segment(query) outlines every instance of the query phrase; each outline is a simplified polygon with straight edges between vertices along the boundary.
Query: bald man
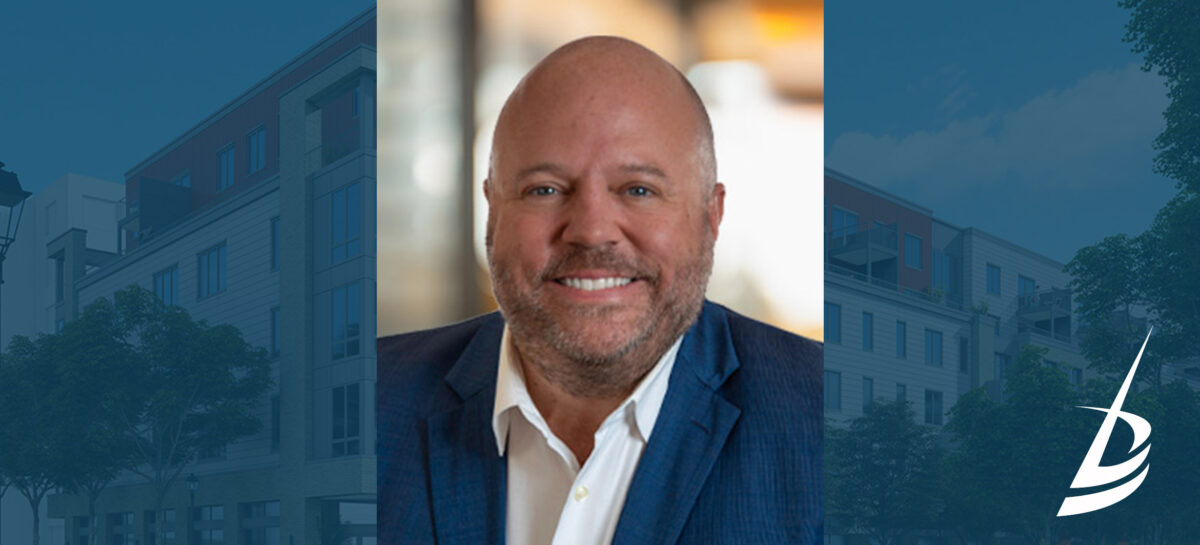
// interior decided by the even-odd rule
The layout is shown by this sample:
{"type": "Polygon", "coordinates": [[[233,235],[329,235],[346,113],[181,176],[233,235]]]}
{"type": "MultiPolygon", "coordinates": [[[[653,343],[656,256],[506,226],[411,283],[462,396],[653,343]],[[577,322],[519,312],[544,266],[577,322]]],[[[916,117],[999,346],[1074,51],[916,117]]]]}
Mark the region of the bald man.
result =
{"type": "Polygon", "coordinates": [[[501,311],[443,328],[379,340],[379,536],[384,543],[579,545],[676,543],[818,543],[821,539],[821,345],[743,317],[704,299],[726,191],[716,178],[711,125],[697,93],[674,67],[644,47],[620,38],[592,37],[562,46],[533,68],[505,103],[496,127],[485,192],[488,201],[487,250],[492,283],[501,311]]]}

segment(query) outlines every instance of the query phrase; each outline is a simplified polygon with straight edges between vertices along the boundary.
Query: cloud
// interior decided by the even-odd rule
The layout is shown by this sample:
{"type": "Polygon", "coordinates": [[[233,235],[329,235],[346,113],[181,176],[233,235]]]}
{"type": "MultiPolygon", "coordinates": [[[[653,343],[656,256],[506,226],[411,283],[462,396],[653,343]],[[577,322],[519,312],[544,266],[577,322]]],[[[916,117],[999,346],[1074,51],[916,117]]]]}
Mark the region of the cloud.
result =
{"type": "Polygon", "coordinates": [[[1153,153],[1151,142],[1163,128],[1161,113],[1167,104],[1162,78],[1142,71],[1135,63],[1120,69],[1095,71],[1064,90],[1051,90],[1012,110],[951,121],[939,130],[915,132],[898,136],[848,132],[836,137],[826,157],[827,166],[881,186],[917,181],[925,188],[941,190],[999,184],[1033,187],[1049,185],[1072,189],[1112,187],[1129,181],[1129,176],[1149,177],[1153,153]]]}

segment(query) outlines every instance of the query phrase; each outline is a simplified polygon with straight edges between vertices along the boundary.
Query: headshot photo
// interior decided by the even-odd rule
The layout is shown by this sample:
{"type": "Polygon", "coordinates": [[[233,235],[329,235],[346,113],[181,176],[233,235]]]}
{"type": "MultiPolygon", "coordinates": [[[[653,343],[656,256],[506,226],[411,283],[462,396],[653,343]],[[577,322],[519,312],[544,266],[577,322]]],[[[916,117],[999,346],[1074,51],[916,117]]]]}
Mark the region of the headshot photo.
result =
{"type": "MultiPolygon", "coordinates": [[[[714,247],[725,231],[727,189],[718,171],[712,118],[699,92],[681,71],[647,46],[620,36],[588,36],[555,48],[525,73],[501,105],[483,166],[486,278],[499,310],[449,325],[381,337],[378,342],[377,424],[379,540],[384,543],[606,544],[611,543],[819,543],[822,538],[822,343],[745,316],[706,297],[714,269],[714,247]]],[[[728,190],[731,203],[742,189],[728,190]]]]}

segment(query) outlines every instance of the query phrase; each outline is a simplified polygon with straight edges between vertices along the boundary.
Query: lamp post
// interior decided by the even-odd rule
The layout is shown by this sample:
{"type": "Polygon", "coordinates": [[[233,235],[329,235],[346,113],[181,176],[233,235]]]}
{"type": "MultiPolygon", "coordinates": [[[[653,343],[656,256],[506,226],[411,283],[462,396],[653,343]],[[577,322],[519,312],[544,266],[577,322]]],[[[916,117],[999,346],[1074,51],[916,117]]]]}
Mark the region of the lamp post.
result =
{"type": "Polygon", "coordinates": [[[185,480],[188,486],[190,499],[189,504],[189,509],[187,515],[187,543],[194,543],[194,536],[193,521],[195,517],[194,509],[195,499],[195,493],[198,488],[199,480],[194,473],[190,473],[185,480]]]}
{"type": "MultiPolygon", "coordinates": [[[[19,222],[23,209],[23,205],[26,199],[31,193],[23,190],[15,173],[3,170],[4,163],[0,162],[0,225],[4,230],[0,237],[0,285],[3,284],[2,268],[4,259],[9,247],[15,239],[19,222]]],[[[0,344],[5,340],[0,328],[0,344]]],[[[2,305],[0,305],[0,317],[2,317],[2,305]]]]}

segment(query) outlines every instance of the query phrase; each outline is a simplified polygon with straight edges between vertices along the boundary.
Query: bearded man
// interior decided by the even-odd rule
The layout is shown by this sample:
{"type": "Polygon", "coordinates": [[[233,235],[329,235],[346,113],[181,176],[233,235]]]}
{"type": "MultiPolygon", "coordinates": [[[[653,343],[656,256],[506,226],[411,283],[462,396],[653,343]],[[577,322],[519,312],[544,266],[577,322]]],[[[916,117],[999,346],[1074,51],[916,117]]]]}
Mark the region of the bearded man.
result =
{"type": "Polygon", "coordinates": [[[702,102],[684,76],[653,52],[620,38],[594,37],[570,43],[547,56],[521,82],[505,104],[497,124],[485,192],[489,207],[487,238],[488,261],[500,312],[439,329],[384,338],[378,344],[379,536],[383,543],[587,545],[678,543],[817,543],[821,542],[822,349],[819,344],[754,321],[703,299],[723,211],[725,187],[717,182],[711,126],[702,102]]]}

